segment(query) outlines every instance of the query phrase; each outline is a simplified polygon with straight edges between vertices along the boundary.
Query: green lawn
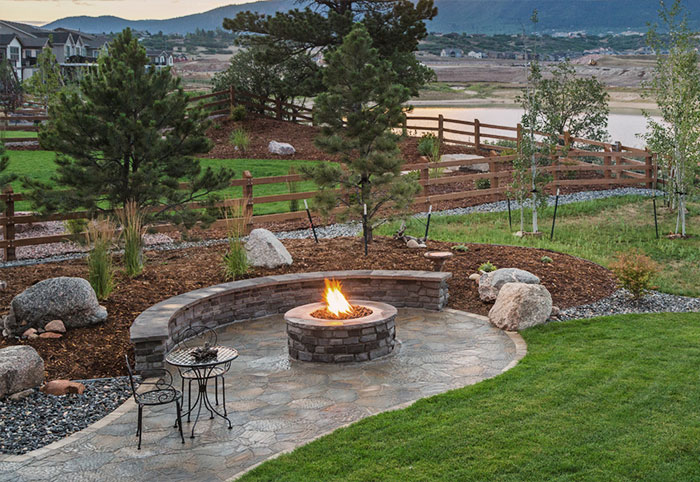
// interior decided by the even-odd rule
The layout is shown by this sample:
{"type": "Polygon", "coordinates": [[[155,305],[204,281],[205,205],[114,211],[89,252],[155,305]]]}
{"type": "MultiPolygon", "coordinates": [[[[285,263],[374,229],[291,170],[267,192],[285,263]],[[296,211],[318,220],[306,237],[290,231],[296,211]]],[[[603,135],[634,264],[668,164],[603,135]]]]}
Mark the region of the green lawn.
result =
{"type": "Polygon", "coordinates": [[[264,464],[242,478],[247,481],[355,481],[388,480],[506,481],[653,480],[661,481],[700,480],[700,387],[697,368],[700,363],[700,314],[667,314],[659,315],[631,315],[550,324],[523,331],[529,353],[515,368],[493,379],[419,401],[411,407],[368,418],[264,464]]]}
{"type": "MultiPolygon", "coordinates": [[[[633,248],[641,249],[659,263],[661,270],[655,281],[659,289],[665,292],[700,297],[700,203],[690,203],[687,221],[690,239],[680,240],[656,239],[651,199],[630,196],[559,206],[554,241],[549,240],[553,212],[553,208],[542,210],[540,216],[540,230],[547,234],[540,238],[527,237],[522,239],[513,236],[509,227],[507,213],[474,214],[463,216],[433,217],[431,221],[430,238],[462,243],[488,243],[538,247],[566,253],[591,260],[606,266],[614,259],[617,253],[633,248]]],[[[675,214],[661,207],[659,202],[659,221],[661,234],[671,232],[675,225],[675,214]]],[[[422,236],[425,228],[422,221],[414,221],[407,234],[422,236]]],[[[395,233],[396,225],[382,227],[379,233],[387,235],[395,233]]],[[[513,212],[513,231],[519,230],[519,213],[513,212]]]]}
{"type": "MultiPolygon", "coordinates": [[[[231,168],[235,171],[237,179],[241,177],[244,170],[249,170],[254,177],[262,177],[287,175],[291,166],[298,167],[304,165],[312,164],[317,161],[256,160],[246,159],[201,159],[202,167],[218,168],[223,166],[231,168]]],[[[29,176],[44,181],[49,181],[55,170],[55,154],[51,151],[21,151],[7,150],[10,157],[10,163],[8,171],[23,176],[29,176]]],[[[254,186],[254,196],[262,196],[289,193],[288,186],[284,183],[254,186]]],[[[254,207],[254,214],[263,214],[288,211],[290,203],[283,202],[258,205],[254,207]]],[[[221,192],[221,194],[229,198],[242,196],[242,189],[238,187],[232,187],[221,192]]],[[[311,191],[315,190],[313,182],[299,182],[298,191],[311,191]]],[[[12,188],[17,192],[22,192],[21,181],[15,181],[12,188]]],[[[29,209],[29,204],[21,202],[17,204],[17,209],[22,210],[29,209]]]]}
{"type": "Polygon", "coordinates": [[[0,142],[7,138],[37,138],[38,134],[36,131],[0,131],[0,142]]]}

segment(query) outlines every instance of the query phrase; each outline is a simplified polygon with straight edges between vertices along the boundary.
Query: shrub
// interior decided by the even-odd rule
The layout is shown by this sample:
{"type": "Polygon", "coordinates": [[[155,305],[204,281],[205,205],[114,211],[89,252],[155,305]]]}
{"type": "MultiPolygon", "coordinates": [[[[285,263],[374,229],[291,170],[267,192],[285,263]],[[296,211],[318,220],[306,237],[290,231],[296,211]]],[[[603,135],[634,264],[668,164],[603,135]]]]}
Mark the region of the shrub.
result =
{"type": "Polygon", "coordinates": [[[224,255],[222,260],[224,275],[227,280],[234,280],[246,273],[248,269],[248,262],[245,247],[242,238],[244,234],[250,218],[244,211],[242,201],[224,211],[224,215],[227,227],[228,249],[224,255]]]}
{"type": "Polygon", "coordinates": [[[418,144],[418,150],[419,154],[428,158],[432,162],[439,162],[439,157],[440,147],[438,138],[432,133],[427,133],[422,136],[418,144]]]}
{"type": "Polygon", "coordinates": [[[491,187],[491,183],[490,179],[486,178],[481,178],[476,180],[475,184],[477,189],[490,189],[491,187]]]}
{"type": "Polygon", "coordinates": [[[452,250],[460,252],[466,252],[469,250],[468,246],[461,244],[463,245],[456,245],[451,247],[452,250]]]}
{"type": "MultiPolygon", "coordinates": [[[[69,234],[76,236],[84,233],[88,225],[88,221],[85,219],[72,219],[64,221],[64,225],[69,234]]],[[[77,237],[76,240],[79,244],[83,245],[87,241],[87,237],[77,237]]]]}
{"type": "Polygon", "coordinates": [[[548,264],[553,263],[553,259],[551,257],[544,255],[546,256],[542,256],[541,261],[543,263],[548,264]]]}
{"type": "MultiPolygon", "coordinates": [[[[288,192],[291,194],[299,192],[299,183],[296,181],[287,181],[288,192]]],[[[292,212],[299,211],[299,199],[294,199],[289,201],[289,211],[292,212]]],[[[288,170],[288,175],[292,176],[297,174],[294,167],[290,167],[289,172],[288,170]]]]}
{"type": "Polygon", "coordinates": [[[629,291],[632,295],[634,299],[639,299],[648,291],[652,288],[652,281],[659,268],[657,264],[650,258],[642,252],[636,249],[632,249],[626,252],[619,253],[615,262],[611,263],[610,267],[617,277],[619,286],[629,291]]]}
{"type": "Polygon", "coordinates": [[[497,267],[489,261],[487,261],[487,262],[480,265],[478,270],[486,273],[491,272],[497,270],[497,267]]]}
{"type": "Polygon", "coordinates": [[[143,234],[145,233],[144,218],[135,202],[131,201],[126,204],[125,208],[117,211],[117,215],[122,227],[122,235],[124,243],[124,265],[127,275],[131,277],[137,277],[143,270],[144,265],[143,248],[143,234]]]}
{"type": "Polygon", "coordinates": [[[231,106],[230,119],[233,121],[241,121],[245,120],[247,113],[245,106],[241,105],[231,106]]]}
{"type": "Polygon", "coordinates": [[[115,235],[115,227],[111,221],[103,219],[98,219],[87,223],[87,229],[85,235],[86,242],[90,249],[87,260],[88,268],[88,280],[95,292],[98,299],[102,300],[108,297],[113,288],[113,276],[112,259],[110,251],[115,235]]]}
{"type": "Polygon", "coordinates": [[[242,152],[245,152],[248,148],[250,144],[250,137],[247,132],[243,129],[237,129],[232,132],[229,139],[231,144],[237,148],[242,152]]]}

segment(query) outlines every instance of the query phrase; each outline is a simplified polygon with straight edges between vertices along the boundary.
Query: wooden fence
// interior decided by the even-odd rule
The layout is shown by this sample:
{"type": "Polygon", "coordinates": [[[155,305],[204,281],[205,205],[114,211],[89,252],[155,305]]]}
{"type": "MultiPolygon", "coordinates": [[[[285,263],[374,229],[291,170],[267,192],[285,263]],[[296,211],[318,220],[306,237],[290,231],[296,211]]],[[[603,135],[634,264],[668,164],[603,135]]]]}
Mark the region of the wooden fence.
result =
{"type": "MultiPolygon", "coordinates": [[[[485,196],[504,196],[513,175],[512,163],[516,156],[501,152],[509,148],[486,143],[490,141],[512,141],[517,145],[522,138],[523,128],[482,123],[478,120],[468,121],[438,117],[407,116],[403,127],[411,136],[434,131],[443,143],[466,146],[481,157],[468,160],[456,160],[433,163],[426,161],[404,165],[403,171],[418,171],[423,192],[415,200],[415,205],[422,209],[433,203],[464,200],[485,196]],[[435,193],[433,186],[472,183],[474,188],[435,193]],[[478,164],[489,166],[486,172],[475,172],[468,169],[478,164]],[[476,189],[476,182],[488,178],[488,189],[476,189]],[[466,172],[446,172],[456,168],[467,168],[466,172]]],[[[589,186],[600,187],[624,185],[654,187],[657,182],[656,158],[653,153],[632,147],[577,138],[564,134],[561,138],[562,147],[543,170],[552,174],[553,181],[547,186],[551,191],[559,187],[577,188],[589,186]]],[[[255,178],[247,170],[240,179],[231,180],[230,186],[242,187],[242,197],[219,202],[215,206],[223,208],[241,203],[250,222],[246,230],[268,223],[303,220],[307,217],[305,211],[283,212],[253,216],[254,206],[314,198],[316,191],[255,196],[255,186],[285,184],[303,180],[301,175],[289,175],[255,178]]],[[[86,219],[87,212],[59,213],[46,216],[31,214],[16,215],[16,203],[27,200],[24,195],[7,190],[0,195],[6,206],[0,221],[0,249],[6,261],[16,259],[16,248],[71,240],[81,235],[62,234],[49,236],[17,237],[16,226],[45,221],[63,221],[73,219],[86,219]]],[[[230,90],[194,97],[189,101],[209,110],[209,115],[224,115],[230,113],[232,105],[244,104],[249,111],[273,118],[295,122],[311,122],[311,109],[291,104],[239,93],[230,90]]],[[[154,232],[167,232],[178,230],[177,226],[165,224],[151,227],[154,232]]],[[[226,220],[220,220],[212,224],[213,228],[226,227],[226,220]]],[[[202,203],[190,203],[189,208],[203,207],[202,203]]]]}
{"type": "Polygon", "coordinates": [[[41,122],[48,120],[47,114],[43,107],[32,104],[28,104],[9,114],[4,114],[0,113],[0,140],[4,143],[31,143],[37,140],[35,137],[13,137],[13,132],[21,131],[38,132],[41,122]]]}

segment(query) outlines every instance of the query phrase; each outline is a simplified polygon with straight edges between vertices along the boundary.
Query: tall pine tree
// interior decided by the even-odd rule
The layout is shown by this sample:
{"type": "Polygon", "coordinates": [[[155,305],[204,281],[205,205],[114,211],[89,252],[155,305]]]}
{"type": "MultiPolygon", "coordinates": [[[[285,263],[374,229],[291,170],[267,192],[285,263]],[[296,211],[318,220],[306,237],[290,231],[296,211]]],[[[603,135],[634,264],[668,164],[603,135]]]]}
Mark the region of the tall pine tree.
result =
{"type": "Polygon", "coordinates": [[[314,112],[316,123],[322,126],[322,135],[316,139],[317,146],[331,154],[339,155],[343,166],[336,163],[323,163],[304,170],[304,174],[315,181],[321,193],[317,198],[317,205],[322,213],[327,214],[339,204],[345,208],[340,214],[341,218],[362,217],[365,205],[368,215],[363,218],[363,227],[368,240],[372,240],[373,219],[382,207],[405,208],[420,190],[419,184],[412,178],[401,174],[402,161],[397,144],[398,136],[391,131],[400,125],[404,117],[402,104],[410,98],[410,90],[398,82],[398,78],[389,61],[381,58],[377,49],[372,47],[372,40],[363,24],[357,24],[344,40],[341,46],[327,57],[328,66],[324,72],[324,84],[327,90],[317,97],[314,112]],[[340,195],[336,190],[340,186],[340,195]]]}
{"type": "Polygon", "coordinates": [[[90,72],[81,83],[78,92],[60,92],[49,110],[49,122],[39,135],[42,148],[57,151],[57,171],[50,184],[24,178],[25,185],[31,189],[30,198],[42,211],[85,209],[92,212],[125,207],[131,201],[141,210],[148,209],[175,222],[189,226],[202,217],[200,213],[182,208],[187,202],[211,199],[215,191],[226,187],[234,173],[227,169],[203,170],[194,155],[206,152],[211,148],[205,133],[207,122],[202,110],[188,109],[187,98],[180,85],[180,80],[172,75],[169,69],[158,69],[150,65],[144,49],[128,28],[110,43],[109,54],[100,58],[98,68],[90,72]],[[178,189],[181,181],[191,183],[188,189],[178,189]]]}

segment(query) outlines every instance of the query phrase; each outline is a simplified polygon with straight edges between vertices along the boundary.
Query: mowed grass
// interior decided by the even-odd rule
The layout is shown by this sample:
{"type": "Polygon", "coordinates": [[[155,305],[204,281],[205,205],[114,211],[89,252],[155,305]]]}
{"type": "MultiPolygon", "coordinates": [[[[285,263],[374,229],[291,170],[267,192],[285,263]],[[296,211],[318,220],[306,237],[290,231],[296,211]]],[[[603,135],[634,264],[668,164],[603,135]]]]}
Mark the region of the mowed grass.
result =
{"type": "Polygon", "coordinates": [[[0,142],[7,138],[37,138],[39,134],[35,131],[0,131],[0,142]]]}
{"type": "MultiPolygon", "coordinates": [[[[215,169],[222,167],[227,167],[234,170],[237,178],[241,178],[244,171],[248,169],[254,177],[263,177],[287,175],[292,165],[298,171],[299,166],[313,164],[318,161],[303,161],[243,159],[201,159],[202,168],[211,167],[215,169]]],[[[56,168],[54,161],[55,153],[51,151],[26,151],[8,150],[10,161],[8,171],[21,177],[26,176],[49,183],[56,168]]],[[[253,192],[255,197],[289,193],[289,188],[285,182],[266,185],[256,185],[253,192]]],[[[264,214],[289,211],[289,202],[277,202],[257,205],[254,206],[254,214],[264,214]]],[[[227,198],[237,198],[242,196],[242,187],[231,187],[218,193],[227,198]]],[[[314,184],[309,181],[298,182],[297,188],[299,192],[316,190],[314,184]]],[[[17,192],[24,192],[20,180],[13,182],[13,189],[17,192]]],[[[30,209],[29,203],[20,202],[16,204],[18,210],[25,210],[30,209]]]]}
{"type": "Polygon", "coordinates": [[[700,416],[700,387],[697,368],[700,363],[700,313],[619,316],[544,325],[522,332],[528,346],[528,355],[514,368],[498,377],[467,387],[418,401],[411,407],[370,417],[257,467],[241,479],[245,481],[365,481],[376,480],[435,481],[537,481],[700,480],[700,416]]]}
{"type": "MultiPolygon", "coordinates": [[[[664,292],[690,296],[700,296],[700,203],[690,203],[687,221],[689,239],[667,239],[664,235],[675,229],[676,213],[662,207],[662,199],[657,199],[658,208],[660,239],[656,239],[654,223],[652,199],[629,196],[559,206],[553,242],[549,238],[554,208],[541,209],[539,217],[540,229],[545,234],[541,237],[516,238],[511,232],[519,230],[519,211],[513,211],[513,230],[509,228],[507,213],[472,214],[463,216],[436,216],[431,219],[430,238],[439,240],[462,243],[487,243],[537,247],[567,253],[608,266],[618,254],[634,247],[644,252],[659,264],[660,270],[654,282],[658,289],[664,292]]],[[[407,233],[416,236],[423,236],[425,228],[423,221],[413,220],[407,233]]],[[[396,231],[396,224],[381,228],[381,234],[390,235],[396,231]]],[[[526,229],[529,230],[530,213],[526,212],[526,229]]]]}

